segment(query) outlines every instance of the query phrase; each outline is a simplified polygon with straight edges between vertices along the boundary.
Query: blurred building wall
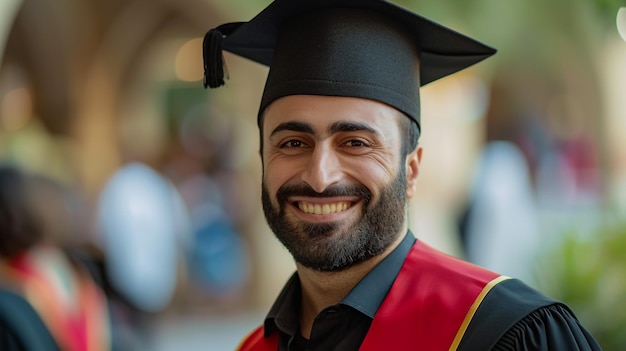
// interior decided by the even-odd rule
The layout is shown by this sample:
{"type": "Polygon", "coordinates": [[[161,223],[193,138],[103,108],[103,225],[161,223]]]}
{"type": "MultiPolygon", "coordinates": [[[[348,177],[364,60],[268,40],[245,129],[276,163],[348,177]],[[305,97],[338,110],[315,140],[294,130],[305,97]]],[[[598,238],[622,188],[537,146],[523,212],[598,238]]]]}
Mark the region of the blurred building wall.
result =
{"type": "MultiPolygon", "coordinates": [[[[49,174],[76,187],[87,196],[94,218],[102,188],[114,172],[129,162],[145,163],[166,175],[175,183],[198,173],[212,175],[226,199],[222,204],[233,220],[238,233],[243,237],[253,258],[267,264],[250,275],[245,287],[248,293],[235,296],[232,302],[180,295],[209,309],[223,303],[233,309],[268,305],[293,269],[293,264],[266,227],[260,207],[260,167],[256,113],[267,69],[235,57],[228,57],[228,65],[233,74],[229,83],[230,89],[208,93],[202,86],[201,38],[208,29],[228,20],[241,20],[228,3],[211,1],[78,1],[43,2],[27,0],[2,2],[0,37],[0,96],[3,108],[0,120],[0,158],[49,174]],[[211,121],[223,120],[222,127],[210,124],[202,138],[220,134],[228,138],[225,145],[204,144],[204,151],[217,154],[219,162],[191,152],[182,134],[183,121],[205,104],[213,110],[204,116],[211,121]]],[[[97,241],[95,225],[92,235],[97,241]]]]}

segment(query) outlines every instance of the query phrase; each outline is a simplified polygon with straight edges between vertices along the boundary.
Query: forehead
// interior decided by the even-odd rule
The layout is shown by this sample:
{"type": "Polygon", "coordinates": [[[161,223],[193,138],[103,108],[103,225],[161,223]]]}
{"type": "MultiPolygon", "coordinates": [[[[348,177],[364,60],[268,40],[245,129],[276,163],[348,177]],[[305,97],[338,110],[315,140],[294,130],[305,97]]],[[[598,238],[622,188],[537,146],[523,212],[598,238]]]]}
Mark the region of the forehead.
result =
{"type": "Polygon", "coordinates": [[[383,103],[367,99],[351,97],[302,95],[293,95],[277,99],[268,106],[264,112],[262,124],[265,136],[282,123],[289,122],[303,122],[308,124],[315,130],[324,130],[332,124],[342,121],[363,123],[383,133],[398,131],[399,118],[407,118],[394,108],[383,103]]]}

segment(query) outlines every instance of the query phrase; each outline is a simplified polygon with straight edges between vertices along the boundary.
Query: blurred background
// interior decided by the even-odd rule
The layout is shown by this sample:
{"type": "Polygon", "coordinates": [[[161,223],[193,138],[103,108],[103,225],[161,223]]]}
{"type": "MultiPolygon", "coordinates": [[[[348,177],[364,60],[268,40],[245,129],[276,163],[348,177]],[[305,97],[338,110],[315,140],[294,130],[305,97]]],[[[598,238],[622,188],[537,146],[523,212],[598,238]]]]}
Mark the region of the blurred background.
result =
{"type": "MultiPolygon", "coordinates": [[[[60,1],[0,0],[0,161],[49,178],[68,187],[78,199],[81,227],[74,237],[103,268],[108,278],[115,330],[121,350],[232,350],[246,333],[260,321],[294,268],[291,258],[267,229],[260,204],[260,164],[256,118],[267,68],[225,52],[228,77],[225,87],[208,91],[202,87],[202,38],[206,31],[224,22],[248,20],[270,3],[266,0],[64,0],[60,1]]],[[[524,280],[553,297],[566,301],[606,350],[626,350],[626,194],[626,0],[439,0],[396,0],[401,5],[497,48],[499,54],[461,73],[430,84],[422,89],[422,138],[424,153],[416,197],[410,205],[410,226],[419,238],[446,252],[524,280]]]]}

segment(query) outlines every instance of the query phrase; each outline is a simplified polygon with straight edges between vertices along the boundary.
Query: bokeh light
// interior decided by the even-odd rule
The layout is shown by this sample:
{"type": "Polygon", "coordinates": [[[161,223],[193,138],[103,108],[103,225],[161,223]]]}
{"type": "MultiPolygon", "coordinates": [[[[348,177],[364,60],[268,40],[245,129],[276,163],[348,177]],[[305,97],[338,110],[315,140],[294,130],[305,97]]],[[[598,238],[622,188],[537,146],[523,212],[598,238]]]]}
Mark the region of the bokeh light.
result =
{"type": "Polygon", "coordinates": [[[195,38],[184,43],[177,52],[175,60],[175,67],[176,77],[182,81],[191,82],[201,80],[203,76],[202,49],[202,38],[195,38]]]}
{"type": "Polygon", "coordinates": [[[618,10],[616,22],[618,31],[623,40],[626,41],[626,7],[622,7],[618,10]]]}

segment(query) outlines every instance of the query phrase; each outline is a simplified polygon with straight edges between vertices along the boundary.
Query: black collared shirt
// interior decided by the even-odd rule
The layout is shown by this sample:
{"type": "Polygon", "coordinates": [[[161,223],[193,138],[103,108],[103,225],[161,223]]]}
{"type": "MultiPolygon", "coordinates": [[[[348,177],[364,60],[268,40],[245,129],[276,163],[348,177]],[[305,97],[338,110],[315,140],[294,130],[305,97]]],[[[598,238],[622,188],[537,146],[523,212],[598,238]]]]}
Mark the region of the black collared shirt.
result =
{"type": "Polygon", "coordinates": [[[309,341],[300,336],[299,325],[299,316],[301,297],[300,283],[297,273],[292,276],[277,299],[270,311],[265,321],[265,329],[267,334],[277,328],[281,332],[279,351],[322,351],[339,350],[343,351],[358,350],[369,329],[375,314],[385,297],[401,268],[405,259],[416,240],[413,234],[409,231],[400,244],[355,286],[345,298],[337,304],[326,308],[315,319],[309,341]]]}

